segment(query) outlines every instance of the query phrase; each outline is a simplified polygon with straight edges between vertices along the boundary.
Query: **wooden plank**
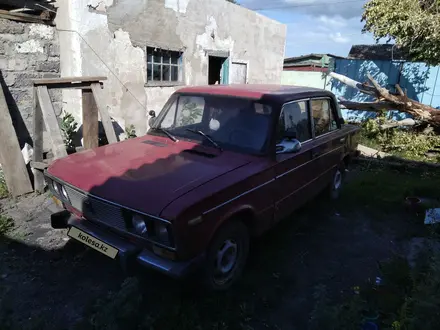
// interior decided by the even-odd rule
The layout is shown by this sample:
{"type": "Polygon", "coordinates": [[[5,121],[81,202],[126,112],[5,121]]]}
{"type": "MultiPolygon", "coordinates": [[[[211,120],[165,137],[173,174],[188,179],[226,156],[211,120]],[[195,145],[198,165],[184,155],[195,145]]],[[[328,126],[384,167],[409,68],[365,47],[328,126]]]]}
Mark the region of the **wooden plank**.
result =
{"type": "Polygon", "coordinates": [[[69,83],[73,84],[78,83],[95,83],[107,80],[107,78],[102,76],[89,76],[84,77],[78,76],[80,77],[72,77],[52,78],[36,79],[32,80],[33,84],[36,85],[41,85],[62,84],[69,83]]]}
{"type": "MultiPolygon", "coordinates": [[[[39,162],[31,161],[31,167],[34,169],[38,172],[42,173],[41,171],[46,169],[46,168],[50,165],[44,162],[39,162]]],[[[35,190],[37,190],[36,188],[35,190]]]]}
{"type": "Polygon", "coordinates": [[[105,105],[105,103],[102,97],[101,86],[94,82],[91,86],[95,100],[101,116],[101,119],[106,135],[109,144],[117,142],[116,134],[109,114],[105,105]]]}
{"type": "Polygon", "coordinates": [[[14,13],[10,12],[6,10],[0,10],[0,18],[17,21],[21,22],[34,23],[45,24],[50,25],[54,25],[54,23],[52,20],[44,19],[39,16],[14,12],[14,13]]]}
{"type": "Polygon", "coordinates": [[[66,148],[64,143],[58,121],[55,114],[46,86],[38,86],[37,89],[38,100],[43,116],[46,128],[52,143],[52,151],[54,155],[55,159],[61,158],[67,156],[66,148]]]}
{"type": "MultiPolygon", "coordinates": [[[[91,83],[89,82],[80,82],[78,83],[60,83],[45,85],[49,90],[52,89],[68,89],[91,90],[91,83]]],[[[102,82],[100,82],[98,83],[102,85],[102,82]]],[[[34,85],[37,86],[39,85],[34,85]]]]}
{"type": "Polygon", "coordinates": [[[16,197],[33,191],[27,168],[22,155],[17,137],[10,114],[3,90],[0,86],[0,142],[0,160],[8,189],[12,196],[16,197]]]}
{"type": "Polygon", "coordinates": [[[82,128],[84,148],[87,149],[92,149],[98,147],[98,136],[99,122],[98,109],[92,91],[82,90],[82,108],[83,128],[82,128]]]}
{"type": "Polygon", "coordinates": [[[43,11],[46,10],[56,11],[56,7],[55,6],[51,4],[56,2],[54,1],[41,1],[36,0],[32,1],[26,0],[1,0],[2,4],[5,4],[12,7],[21,8],[28,8],[30,9],[43,11]]]}
{"type": "MultiPolygon", "coordinates": [[[[33,132],[33,163],[43,162],[43,136],[44,124],[42,112],[38,100],[37,90],[38,89],[34,88],[33,97],[33,105],[34,109],[33,118],[34,123],[33,132]]],[[[43,173],[31,164],[32,169],[34,177],[34,187],[35,191],[40,192],[44,192],[45,181],[43,173]]]]}

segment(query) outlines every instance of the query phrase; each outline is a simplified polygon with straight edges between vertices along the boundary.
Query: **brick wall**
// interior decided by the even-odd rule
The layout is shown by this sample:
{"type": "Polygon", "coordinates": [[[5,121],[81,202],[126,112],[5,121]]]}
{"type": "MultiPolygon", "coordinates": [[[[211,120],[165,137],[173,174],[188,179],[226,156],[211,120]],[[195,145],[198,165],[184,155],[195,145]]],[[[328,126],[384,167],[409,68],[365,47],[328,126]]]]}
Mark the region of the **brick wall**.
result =
{"type": "MultiPolygon", "coordinates": [[[[60,77],[60,57],[58,37],[55,27],[38,24],[16,22],[0,18],[0,69],[3,79],[0,78],[17,134],[22,148],[25,142],[32,144],[31,139],[33,128],[33,96],[32,79],[41,78],[60,77]]],[[[51,90],[50,94],[57,116],[62,112],[62,95],[60,90],[51,90]]]]}

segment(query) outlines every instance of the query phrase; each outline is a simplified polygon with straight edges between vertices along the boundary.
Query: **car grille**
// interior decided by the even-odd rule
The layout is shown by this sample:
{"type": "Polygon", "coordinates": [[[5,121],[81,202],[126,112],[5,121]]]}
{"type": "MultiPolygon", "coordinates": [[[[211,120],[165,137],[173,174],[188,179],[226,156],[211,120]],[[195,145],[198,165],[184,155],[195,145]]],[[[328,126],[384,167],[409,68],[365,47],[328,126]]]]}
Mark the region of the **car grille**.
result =
{"type": "Polygon", "coordinates": [[[121,208],[112,204],[100,200],[93,197],[88,196],[83,193],[71,188],[72,187],[64,186],[70,201],[72,207],[80,211],[86,219],[108,225],[124,231],[127,229],[121,208]]]}

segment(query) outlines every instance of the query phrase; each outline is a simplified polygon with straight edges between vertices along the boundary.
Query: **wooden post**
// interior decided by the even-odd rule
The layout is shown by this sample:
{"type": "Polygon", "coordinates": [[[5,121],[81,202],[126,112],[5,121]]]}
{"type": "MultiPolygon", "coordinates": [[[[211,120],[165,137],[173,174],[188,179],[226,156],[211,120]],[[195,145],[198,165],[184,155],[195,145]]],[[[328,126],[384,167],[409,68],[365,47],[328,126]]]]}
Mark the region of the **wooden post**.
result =
{"type": "Polygon", "coordinates": [[[83,132],[84,149],[90,149],[98,147],[99,120],[98,115],[98,110],[96,102],[91,90],[82,89],[82,109],[83,127],[82,134],[83,132]]]}
{"type": "Polygon", "coordinates": [[[57,78],[37,79],[33,81],[35,90],[34,91],[34,154],[31,166],[34,173],[35,183],[35,190],[42,192],[44,191],[44,177],[43,172],[50,164],[52,160],[67,156],[66,150],[60,128],[48,93],[48,89],[78,89],[82,90],[83,100],[83,132],[85,149],[98,147],[98,134],[99,128],[98,115],[100,112],[109,143],[117,142],[116,135],[109,115],[106,108],[102,106],[103,102],[102,95],[98,93],[102,86],[102,82],[107,77],[65,77],[63,78],[57,78]],[[54,158],[50,160],[44,160],[43,155],[43,126],[44,124],[51,140],[53,154],[54,158]]]}
{"type": "Polygon", "coordinates": [[[66,148],[64,143],[58,121],[55,114],[48,92],[47,86],[42,85],[37,87],[37,92],[39,103],[43,116],[46,127],[46,129],[49,134],[52,144],[53,154],[56,159],[61,158],[67,156],[66,148]]]}
{"type": "Polygon", "coordinates": [[[102,95],[100,91],[101,89],[101,85],[97,83],[92,83],[91,86],[96,103],[98,106],[101,117],[101,118],[106,135],[109,144],[118,142],[117,141],[117,140],[113,125],[111,119],[111,118],[104,104],[105,104],[102,99],[102,95]]]}
{"type": "Polygon", "coordinates": [[[0,86],[0,160],[8,189],[12,196],[19,196],[33,191],[28,172],[21,152],[20,147],[7,104],[4,93],[2,88],[0,86]]]}
{"type": "MultiPolygon", "coordinates": [[[[33,143],[33,163],[43,162],[43,136],[44,124],[42,112],[38,100],[37,90],[34,86],[33,91],[33,106],[34,110],[33,117],[34,122],[33,143]]],[[[37,169],[34,166],[32,169],[34,177],[34,187],[35,191],[40,192],[44,192],[44,176],[42,171],[37,169]]]]}

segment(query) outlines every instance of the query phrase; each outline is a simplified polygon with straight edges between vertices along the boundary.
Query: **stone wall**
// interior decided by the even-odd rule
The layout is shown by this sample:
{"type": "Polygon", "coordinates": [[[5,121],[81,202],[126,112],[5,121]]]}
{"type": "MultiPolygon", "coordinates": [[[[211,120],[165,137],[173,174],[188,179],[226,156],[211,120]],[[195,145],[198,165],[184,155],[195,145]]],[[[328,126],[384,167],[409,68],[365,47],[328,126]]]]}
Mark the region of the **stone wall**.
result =
{"type": "MultiPolygon", "coordinates": [[[[0,66],[1,74],[0,79],[21,146],[26,142],[32,145],[31,137],[33,130],[33,96],[32,79],[56,77],[60,77],[60,55],[58,37],[55,27],[38,24],[24,23],[0,19],[0,66]]],[[[62,95],[60,90],[52,90],[50,93],[57,116],[62,112],[62,95]]]]}

